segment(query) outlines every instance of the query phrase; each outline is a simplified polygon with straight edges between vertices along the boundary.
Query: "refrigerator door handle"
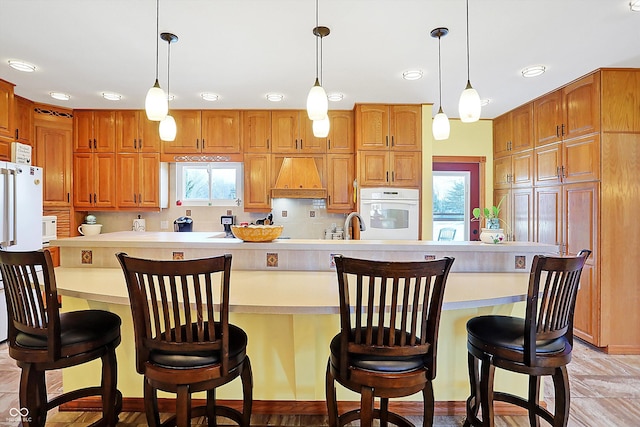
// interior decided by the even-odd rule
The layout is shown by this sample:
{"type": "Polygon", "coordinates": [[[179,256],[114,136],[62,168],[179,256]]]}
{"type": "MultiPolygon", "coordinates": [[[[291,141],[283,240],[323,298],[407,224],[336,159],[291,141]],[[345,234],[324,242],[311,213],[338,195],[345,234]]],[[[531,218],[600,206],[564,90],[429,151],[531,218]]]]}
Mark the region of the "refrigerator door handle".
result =
{"type": "Polygon", "coordinates": [[[2,212],[2,235],[0,241],[0,247],[4,248],[8,246],[9,242],[9,232],[10,227],[9,214],[9,177],[8,179],[9,172],[7,168],[0,168],[0,175],[3,181],[3,189],[2,212]]]}
{"type": "Polygon", "coordinates": [[[11,205],[13,209],[13,217],[11,222],[13,229],[10,238],[9,242],[9,246],[17,245],[17,224],[18,212],[17,193],[18,185],[17,174],[20,171],[13,169],[8,169],[8,175],[13,175],[13,192],[12,194],[13,198],[11,201],[11,205]]]}

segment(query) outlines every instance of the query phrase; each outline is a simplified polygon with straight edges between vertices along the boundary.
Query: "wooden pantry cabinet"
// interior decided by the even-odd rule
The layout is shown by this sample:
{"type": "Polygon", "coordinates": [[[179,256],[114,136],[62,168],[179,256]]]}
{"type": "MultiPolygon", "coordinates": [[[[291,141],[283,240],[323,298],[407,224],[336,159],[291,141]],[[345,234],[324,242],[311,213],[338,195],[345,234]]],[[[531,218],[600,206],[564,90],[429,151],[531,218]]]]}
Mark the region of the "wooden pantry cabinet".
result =
{"type": "Polygon", "coordinates": [[[177,132],[175,141],[162,141],[162,153],[171,154],[242,154],[241,141],[240,110],[173,110],[169,112],[176,120],[177,132]]]}
{"type": "Polygon", "coordinates": [[[370,104],[361,104],[355,106],[356,138],[356,146],[358,150],[371,150],[418,151],[422,150],[421,128],[422,118],[420,105],[392,105],[370,104]]]}
{"type": "Polygon", "coordinates": [[[496,118],[493,123],[494,133],[494,158],[498,158],[528,150],[532,150],[534,146],[533,121],[533,103],[528,103],[496,118]]]}
{"type": "MultiPolygon", "coordinates": [[[[640,228],[635,217],[640,205],[640,176],[637,172],[640,154],[640,69],[600,69],[533,101],[534,155],[533,185],[505,187],[505,183],[496,180],[494,200],[508,191],[533,192],[533,240],[544,243],[559,244],[562,254],[575,255],[583,248],[593,251],[583,271],[575,309],[574,332],[576,336],[611,353],[627,353],[640,354],[640,329],[627,326],[640,324],[640,313],[637,309],[640,289],[637,285],[640,267],[629,261],[629,245],[640,238],[640,228]]],[[[507,207],[513,217],[516,208],[514,196],[507,207]]],[[[495,170],[499,170],[503,154],[496,154],[495,170]]],[[[494,138],[501,134],[500,123],[494,123],[494,138]]]]}

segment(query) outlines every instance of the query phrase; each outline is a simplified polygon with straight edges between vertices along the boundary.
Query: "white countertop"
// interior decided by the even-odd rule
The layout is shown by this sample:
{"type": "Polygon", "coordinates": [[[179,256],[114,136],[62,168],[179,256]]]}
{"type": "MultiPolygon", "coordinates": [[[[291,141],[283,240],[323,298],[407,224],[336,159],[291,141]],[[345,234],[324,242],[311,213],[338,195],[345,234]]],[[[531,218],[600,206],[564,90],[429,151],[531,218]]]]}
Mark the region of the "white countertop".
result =
{"type": "MultiPolygon", "coordinates": [[[[339,309],[336,272],[274,271],[241,271],[231,272],[230,311],[240,313],[284,314],[339,314],[339,309]]],[[[523,301],[526,295],[529,273],[450,273],[445,294],[444,310],[462,309],[497,305],[523,301]]],[[[59,295],[107,303],[123,305],[129,305],[129,298],[123,273],[120,268],[72,268],[58,267],[55,271],[59,295]]],[[[219,294],[219,284],[215,284],[215,292],[219,294]]]]}
{"type": "Polygon", "coordinates": [[[256,243],[243,241],[235,238],[224,238],[224,232],[145,232],[123,231],[89,236],[84,236],[55,240],[51,242],[51,246],[85,248],[90,247],[173,248],[177,247],[190,248],[205,248],[218,249],[222,248],[237,249],[321,250],[325,249],[334,251],[340,249],[362,251],[372,250],[401,251],[427,250],[432,251],[477,252],[497,252],[510,253],[516,251],[526,252],[557,253],[557,245],[552,245],[530,242],[506,242],[494,245],[480,242],[458,241],[388,240],[333,240],[311,239],[277,239],[271,242],[256,243]]]}

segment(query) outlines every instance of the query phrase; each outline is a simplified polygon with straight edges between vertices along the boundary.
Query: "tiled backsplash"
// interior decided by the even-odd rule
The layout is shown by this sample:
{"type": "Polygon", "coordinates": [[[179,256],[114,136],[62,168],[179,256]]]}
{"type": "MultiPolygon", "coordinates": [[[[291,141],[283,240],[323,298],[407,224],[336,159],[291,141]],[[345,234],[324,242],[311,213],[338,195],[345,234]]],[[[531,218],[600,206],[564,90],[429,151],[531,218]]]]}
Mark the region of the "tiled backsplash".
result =
{"type": "MultiPolygon", "coordinates": [[[[324,238],[326,228],[330,228],[334,224],[338,226],[343,226],[346,215],[326,213],[326,200],[310,199],[272,199],[272,211],[274,223],[284,225],[282,237],[320,239],[324,238]]],[[[176,218],[186,215],[187,210],[191,210],[191,217],[193,221],[193,231],[223,231],[220,217],[227,214],[230,209],[238,222],[252,222],[265,217],[268,213],[252,213],[244,212],[243,206],[223,207],[175,206],[175,167],[172,163],[170,167],[170,192],[169,199],[170,207],[159,212],[140,212],[140,216],[145,219],[147,231],[173,231],[173,223],[176,218]],[[168,229],[161,229],[162,222],[166,222],[168,229]]],[[[89,212],[96,216],[99,223],[103,224],[102,233],[110,232],[132,230],[134,220],[139,214],[134,212],[89,212]]]]}

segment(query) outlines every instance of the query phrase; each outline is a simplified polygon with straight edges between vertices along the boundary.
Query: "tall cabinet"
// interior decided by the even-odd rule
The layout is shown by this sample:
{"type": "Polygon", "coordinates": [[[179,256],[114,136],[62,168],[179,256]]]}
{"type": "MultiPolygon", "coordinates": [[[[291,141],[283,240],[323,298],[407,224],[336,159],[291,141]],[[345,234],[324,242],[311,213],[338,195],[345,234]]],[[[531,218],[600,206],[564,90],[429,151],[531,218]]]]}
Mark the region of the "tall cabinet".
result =
{"type": "MultiPolygon", "coordinates": [[[[593,251],[582,273],[574,317],[574,331],[576,336],[611,353],[640,354],[640,328],[629,326],[640,324],[640,312],[637,308],[640,292],[637,279],[640,275],[640,264],[631,259],[631,249],[640,235],[640,227],[637,223],[636,213],[640,207],[640,174],[636,171],[640,160],[640,69],[600,69],[533,101],[534,158],[533,191],[533,228],[535,241],[560,245],[562,254],[575,255],[584,247],[593,251]]],[[[495,192],[504,191],[497,182],[495,192]]],[[[499,133],[494,122],[494,136],[499,133]]]]}

